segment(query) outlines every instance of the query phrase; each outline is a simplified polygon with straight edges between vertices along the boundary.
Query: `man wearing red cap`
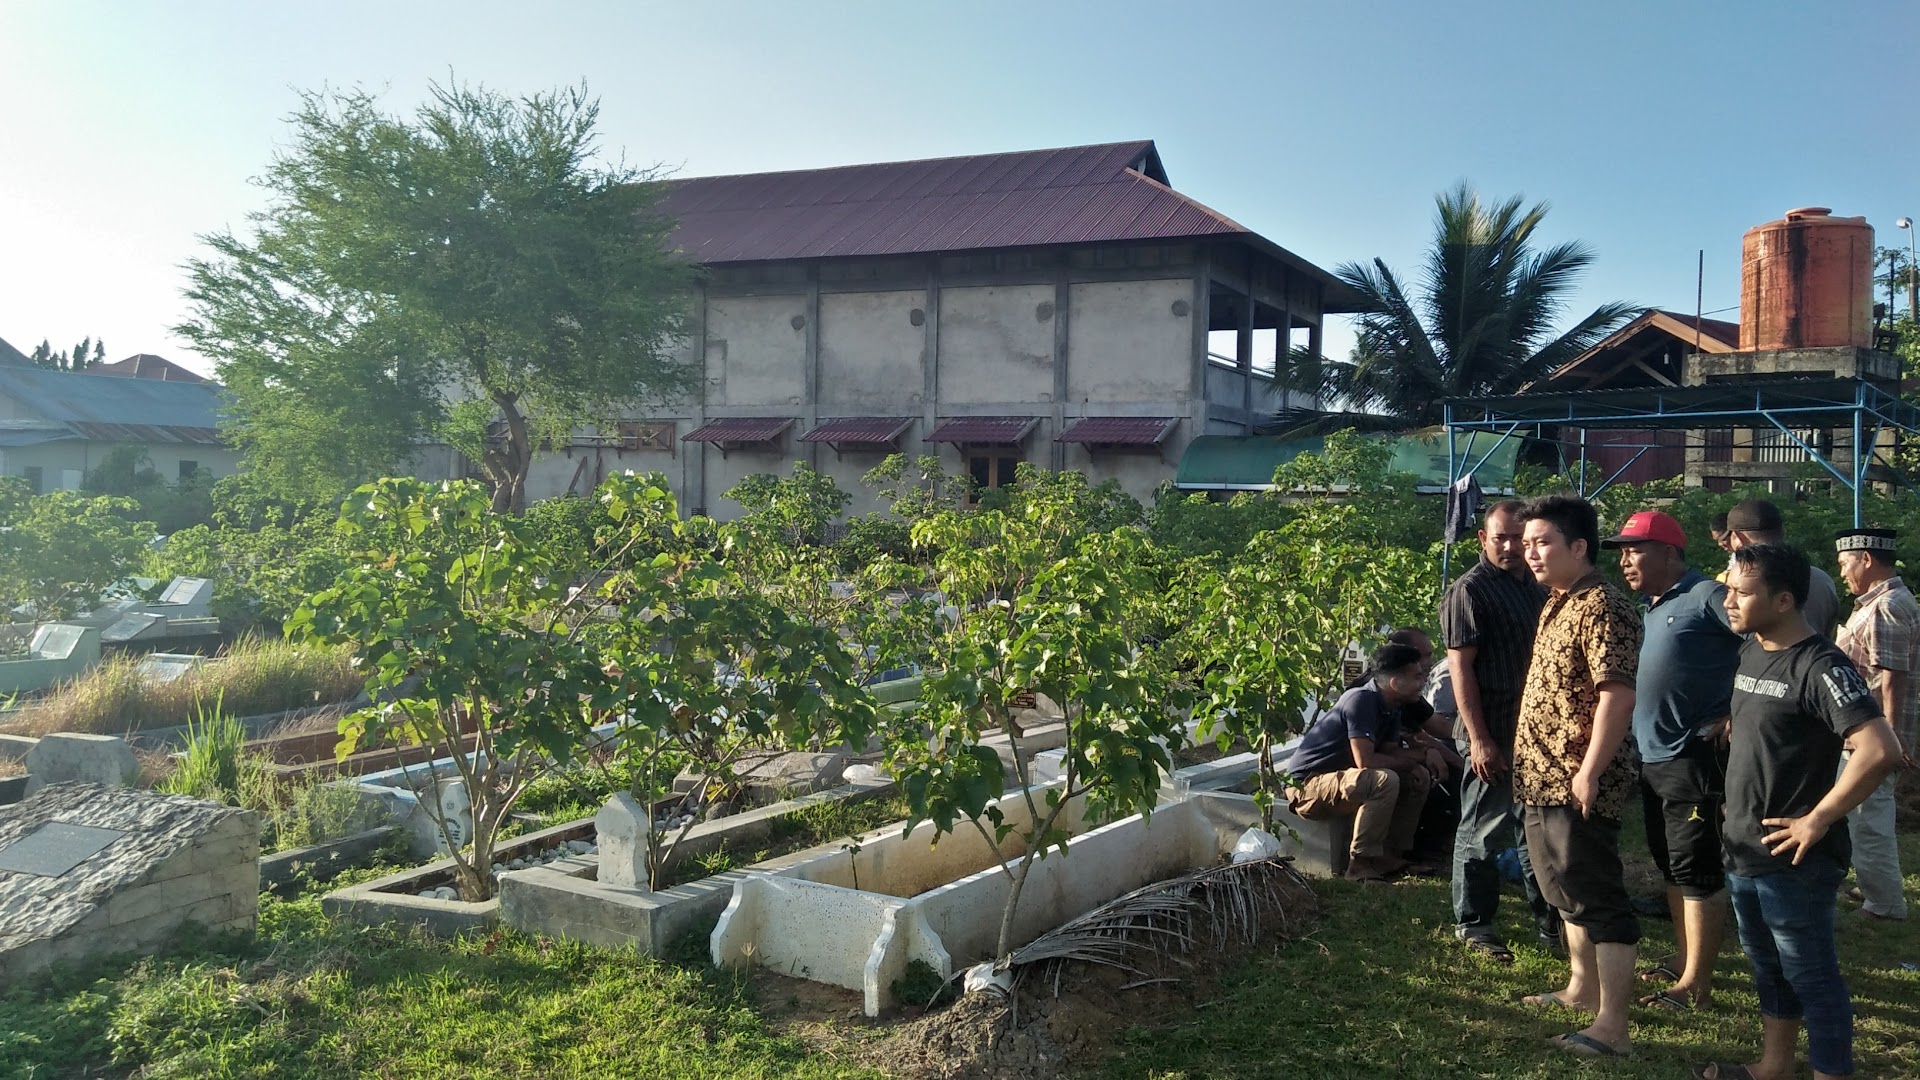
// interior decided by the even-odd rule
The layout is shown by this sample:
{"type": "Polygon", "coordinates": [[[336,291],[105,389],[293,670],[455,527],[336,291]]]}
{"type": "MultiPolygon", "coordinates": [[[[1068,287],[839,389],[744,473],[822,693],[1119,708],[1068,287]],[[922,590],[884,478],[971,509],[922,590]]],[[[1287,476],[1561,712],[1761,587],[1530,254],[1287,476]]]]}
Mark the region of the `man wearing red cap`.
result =
{"type": "Polygon", "coordinates": [[[1649,848],[1664,878],[1675,934],[1675,954],[1642,978],[1673,980],[1672,987],[1642,999],[1641,1004],[1683,1010],[1708,1003],[1727,915],[1723,858],[1719,833],[1723,787],[1717,736],[1726,722],[1742,639],[1729,628],[1725,605],[1726,587],[1686,565],[1684,531],[1675,519],[1656,510],[1633,513],[1619,534],[1602,541],[1602,547],[1617,548],[1626,585],[1648,599],[1631,727],[1642,758],[1641,790],[1649,848]]]}

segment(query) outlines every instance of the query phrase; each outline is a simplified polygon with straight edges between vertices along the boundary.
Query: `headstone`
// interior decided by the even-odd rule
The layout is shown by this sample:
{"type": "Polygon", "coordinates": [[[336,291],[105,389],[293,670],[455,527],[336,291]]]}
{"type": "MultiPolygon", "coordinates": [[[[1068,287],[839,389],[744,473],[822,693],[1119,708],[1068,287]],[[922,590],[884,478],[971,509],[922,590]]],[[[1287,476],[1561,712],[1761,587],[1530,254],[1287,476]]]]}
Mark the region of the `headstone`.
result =
{"type": "Polygon", "coordinates": [[[97,660],[99,655],[99,641],[98,632],[89,627],[71,624],[50,623],[39,626],[35,632],[29,648],[30,656],[40,659],[70,659],[77,658],[97,660]]]}
{"type": "Polygon", "coordinates": [[[626,790],[615,793],[595,818],[596,842],[598,846],[599,864],[598,881],[616,887],[649,890],[646,848],[652,823],[648,808],[626,790]]]}
{"type": "Polygon", "coordinates": [[[168,616],[147,612],[131,612],[106,627],[101,633],[103,642],[119,644],[140,640],[152,640],[168,637],[169,621],[168,616]]]}
{"type": "Polygon", "coordinates": [[[68,781],[76,781],[110,787],[128,787],[139,777],[140,765],[126,742],[119,737],[63,732],[43,736],[26,757],[25,762],[30,779],[26,789],[29,797],[50,784],[68,781]]]}
{"type": "Polygon", "coordinates": [[[205,616],[209,614],[213,588],[211,580],[202,578],[176,577],[158,597],[158,604],[180,609],[167,614],[184,617],[205,616]]]}
{"type": "Polygon", "coordinates": [[[167,683],[205,665],[206,657],[196,654],[182,654],[155,652],[142,656],[137,666],[137,672],[147,681],[153,683],[167,683]]]}
{"type": "Polygon", "coordinates": [[[791,752],[760,759],[737,762],[734,767],[736,777],[747,786],[769,789],[778,794],[806,794],[840,785],[850,758],[846,752],[811,753],[791,752]]]}
{"type": "Polygon", "coordinates": [[[438,785],[437,794],[438,804],[445,827],[442,841],[451,840],[454,848],[464,847],[471,839],[473,834],[473,822],[471,802],[463,781],[451,780],[438,785]]]}
{"type": "Polygon", "coordinates": [[[219,930],[252,929],[259,899],[259,821],[252,813],[201,800],[79,783],[49,785],[19,805],[0,808],[0,992],[35,971],[73,965],[92,955],[116,952],[152,953],[183,924],[193,923],[219,930]]]}

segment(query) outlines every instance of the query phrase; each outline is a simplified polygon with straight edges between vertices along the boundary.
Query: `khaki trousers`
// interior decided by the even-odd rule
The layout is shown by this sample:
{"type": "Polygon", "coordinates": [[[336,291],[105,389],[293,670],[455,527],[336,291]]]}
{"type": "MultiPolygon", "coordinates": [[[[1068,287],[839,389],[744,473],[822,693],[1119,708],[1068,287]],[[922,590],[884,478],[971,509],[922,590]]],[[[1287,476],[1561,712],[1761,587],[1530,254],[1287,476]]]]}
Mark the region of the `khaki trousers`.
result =
{"type": "Polygon", "coordinates": [[[1305,820],[1322,820],[1343,816],[1354,817],[1351,857],[1393,857],[1411,847],[1432,782],[1431,775],[1423,766],[1411,765],[1401,769],[1353,769],[1317,775],[1289,791],[1289,807],[1305,820]]]}

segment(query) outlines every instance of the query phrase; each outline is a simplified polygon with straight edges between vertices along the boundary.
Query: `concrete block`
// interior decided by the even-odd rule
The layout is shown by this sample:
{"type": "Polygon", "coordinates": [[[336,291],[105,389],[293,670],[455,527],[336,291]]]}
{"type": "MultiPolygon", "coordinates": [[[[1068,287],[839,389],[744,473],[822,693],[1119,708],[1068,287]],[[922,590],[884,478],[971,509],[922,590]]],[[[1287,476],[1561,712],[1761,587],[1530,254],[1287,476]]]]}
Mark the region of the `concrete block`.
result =
{"type": "Polygon", "coordinates": [[[22,761],[39,742],[38,738],[34,737],[6,734],[0,734],[0,760],[22,761]]]}
{"type": "Polygon", "coordinates": [[[109,924],[115,926],[137,922],[159,914],[185,909],[209,898],[230,892],[225,882],[210,873],[198,873],[128,890],[111,897],[103,907],[109,914],[109,924]]]}
{"type": "Polygon", "coordinates": [[[77,733],[55,733],[42,737],[25,759],[30,779],[27,789],[28,797],[50,784],[68,781],[91,783],[107,787],[129,787],[139,777],[139,764],[126,742],[118,737],[77,733]]]}

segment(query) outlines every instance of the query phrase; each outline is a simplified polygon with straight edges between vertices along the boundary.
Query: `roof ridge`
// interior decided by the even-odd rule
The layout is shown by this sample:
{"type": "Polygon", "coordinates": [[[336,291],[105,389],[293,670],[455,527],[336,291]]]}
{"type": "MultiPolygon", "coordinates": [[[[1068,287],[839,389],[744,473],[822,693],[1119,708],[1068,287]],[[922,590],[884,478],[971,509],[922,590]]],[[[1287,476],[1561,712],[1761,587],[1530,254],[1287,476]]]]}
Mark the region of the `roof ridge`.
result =
{"type": "Polygon", "coordinates": [[[938,164],[981,158],[999,158],[1031,155],[1137,147],[1145,150],[1154,148],[1154,140],[1144,139],[1002,151],[994,151],[893,160],[864,162],[810,168],[714,174],[666,178],[663,183],[674,185],[698,181],[713,181],[752,177],[756,178],[810,174],[820,174],[894,166],[906,166],[938,164]]]}

